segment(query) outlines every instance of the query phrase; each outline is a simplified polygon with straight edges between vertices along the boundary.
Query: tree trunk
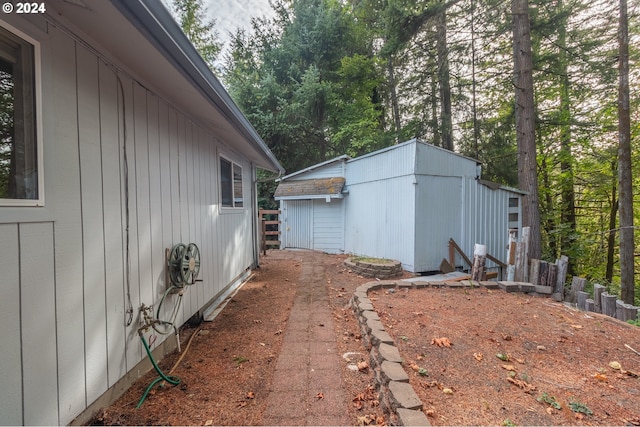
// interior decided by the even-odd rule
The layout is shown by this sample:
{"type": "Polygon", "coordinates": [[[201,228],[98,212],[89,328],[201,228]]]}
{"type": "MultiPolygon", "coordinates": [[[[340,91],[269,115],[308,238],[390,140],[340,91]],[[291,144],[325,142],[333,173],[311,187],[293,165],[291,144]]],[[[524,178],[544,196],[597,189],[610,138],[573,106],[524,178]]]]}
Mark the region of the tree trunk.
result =
{"type": "Polygon", "coordinates": [[[616,232],[614,231],[616,227],[616,221],[618,209],[617,190],[617,178],[615,178],[616,166],[616,162],[612,160],[612,170],[614,173],[614,179],[612,179],[611,197],[611,201],[609,219],[609,232],[607,236],[607,257],[605,277],[609,283],[612,283],[615,251],[615,238],[616,232]]]}
{"type": "Polygon", "coordinates": [[[532,56],[531,39],[528,6],[528,0],[512,0],[513,27],[514,75],[515,97],[516,137],[518,149],[518,177],[519,187],[528,193],[523,197],[522,215],[523,219],[523,226],[530,226],[530,240],[529,257],[539,259],[541,255],[540,216],[538,202],[537,167],[536,152],[534,98],[532,68],[532,56]]]}
{"type": "Polygon", "coordinates": [[[570,253],[568,269],[568,274],[572,277],[575,273],[576,257],[573,249],[576,231],[576,218],[572,147],[572,137],[570,121],[571,117],[570,92],[570,85],[566,41],[566,35],[567,15],[563,13],[564,6],[563,1],[559,0],[557,7],[559,14],[563,19],[559,22],[558,37],[558,60],[560,67],[559,73],[561,77],[560,86],[560,158],[561,176],[560,187],[562,203],[561,210],[561,222],[563,226],[561,241],[561,252],[570,253]]]}
{"type": "Polygon", "coordinates": [[[442,147],[453,152],[453,137],[451,111],[451,95],[448,54],[446,19],[446,9],[437,15],[437,21],[436,25],[437,29],[436,42],[437,47],[438,69],[438,77],[440,96],[442,128],[442,147]]]}
{"type": "Polygon", "coordinates": [[[393,59],[393,55],[390,55],[388,59],[387,66],[388,75],[389,79],[389,90],[392,107],[395,129],[395,144],[399,143],[400,134],[401,130],[401,125],[399,109],[398,101],[397,97],[395,76],[394,69],[393,59]]]}
{"type": "Polygon", "coordinates": [[[629,73],[629,42],[628,27],[627,4],[626,0],[620,0],[620,9],[618,39],[619,43],[619,83],[618,106],[619,132],[618,162],[620,233],[620,266],[621,288],[621,299],[628,304],[634,304],[634,239],[633,216],[632,172],[630,132],[629,73]]]}

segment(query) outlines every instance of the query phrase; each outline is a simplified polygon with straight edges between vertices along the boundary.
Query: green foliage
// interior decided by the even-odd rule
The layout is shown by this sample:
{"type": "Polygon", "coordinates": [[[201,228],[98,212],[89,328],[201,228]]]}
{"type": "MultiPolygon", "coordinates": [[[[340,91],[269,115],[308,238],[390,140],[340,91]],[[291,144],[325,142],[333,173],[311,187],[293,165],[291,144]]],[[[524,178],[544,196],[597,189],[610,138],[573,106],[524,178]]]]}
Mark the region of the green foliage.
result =
{"type": "Polygon", "coordinates": [[[201,56],[211,69],[215,69],[215,63],[222,46],[218,39],[218,35],[215,29],[215,20],[208,20],[206,17],[206,9],[202,0],[173,0],[173,4],[177,14],[178,21],[183,31],[198,51],[201,56]]]}
{"type": "Polygon", "coordinates": [[[580,402],[572,401],[570,401],[569,404],[570,409],[574,412],[579,413],[583,413],[587,415],[592,415],[593,413],[588,406],[580,402]]]}
{"type": "Polygon", "coordinates": [[[561,404],[558,402],[554,396],[550,396],[545,391],[541,396],[536,399],[538,402],[545,403],[554,408],[558,410],[561,410],[562,408],[561,404]]]}
{"type": "MultiPolygon", "coordinates": [[[[230,93],[289,173],[342,154],[356,156],[415,137],[440,146],[442,140],[443,112],[441,60],[448,60],[455,150],[482,162],[482,178],[517,188],[518,155],[514,111],[512,24],[508,4],[495,0],[430,1],[424,0],[276,0],[272,4],[277,15],[271,19],[255,19],[251,38],[241,30],[233,35],[222,76],[230,93]],[[438,24],[446,24],[446,58],[438,57],[438,24]],[[398,109],[400,129],[396,129],[394,107],[398,109]]],[[[561,255],[569,255],[571,273],[618,287],[617,178],[617,2],[574,0],[557,1],[530,0],[531,31],[533,47],[538,173],[544,258],[552,262],[561,255]]],[[[632,123],[640,123],[640,26],[630,25],[632,123]]],[[[640,185],[640,126],[632,126],[634,187],[640,185]]],[[[261,184],[260,203],[268,203],[269,186],[261,184]]],[[[631,5],[629,16],[637,16],[639,5],[631,5]]],[[[640,206],[636,206],[636,219],[640,224],[640,206]]]]}

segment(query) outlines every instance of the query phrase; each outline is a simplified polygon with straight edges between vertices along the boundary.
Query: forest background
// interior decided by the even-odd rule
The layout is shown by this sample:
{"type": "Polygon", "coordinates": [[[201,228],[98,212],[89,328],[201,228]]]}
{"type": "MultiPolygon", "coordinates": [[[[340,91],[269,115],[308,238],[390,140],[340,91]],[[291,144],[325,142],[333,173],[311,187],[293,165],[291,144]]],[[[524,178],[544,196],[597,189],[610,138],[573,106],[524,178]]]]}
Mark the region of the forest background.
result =
{"type": "MultiPolygon", "coordinates": [[[[640,183],[640,2],[596,0],[269,0],[275,16],[252,19],[252,30],[240,29],[230,35],[224,52],[213,20],[207,18],[202,0],[173,0],[171,7],[178,22],[258,132],[289,173],[343,154],[355,157],[414,137],[481,161],[483,178],[529,191],[518,172],[520,139],[514,93],[519,89],[514,60],[519,48],[513,49],[517,24],[516,2],[528,14],[526,34],[530,41],[535,153],[531,167],[535,171],[541,259],[553,261],[563,254],[570,258],[570,273],[607,286],[610,292],[629,297],[640,306],[640,285],[636,285],[633,273],[640,264],[636,234],[640,208],[632,193],[640,183]],[[626,143],[630,148],[630,165],[618,161],[625,136],[621,118],[623,58],[628,61],[627,75],[628,125],[626,143]],[[629,219],[620,228],[620,198],[630,200],[629,219]],[[621,247],[620,232],[630,235],[633,244],[621,247]],[[626,27],[628,55],[622,50],[622,26],[626,27]],[[630,279],[620,261],[626,257],[631,268],[630,279]],[[620,189],[629,180],[631,192],[620,189]]],[[[259,201],[262,207],[277,207],[271,197],[276,183],[269,181],[261,184],[259,201]]]]}

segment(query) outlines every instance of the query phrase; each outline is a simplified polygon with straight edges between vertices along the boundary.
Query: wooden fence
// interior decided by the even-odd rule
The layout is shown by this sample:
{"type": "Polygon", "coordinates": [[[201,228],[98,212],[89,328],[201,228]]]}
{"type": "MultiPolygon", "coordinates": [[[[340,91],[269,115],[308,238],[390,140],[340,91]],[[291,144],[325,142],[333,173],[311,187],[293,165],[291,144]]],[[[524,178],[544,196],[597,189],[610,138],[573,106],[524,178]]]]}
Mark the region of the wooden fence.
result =
{"type": "Polygon", "coordinates": [[[275,246],[275,247],[279,248],[281,243],[280,239],[281,231],[279,230],[281,222],[279,219],[280,211],[278,210],[271,210],[259,209],[259,218],[261,225],[261,246],[263,254],[266,255],[267,248],[275,246]]]}

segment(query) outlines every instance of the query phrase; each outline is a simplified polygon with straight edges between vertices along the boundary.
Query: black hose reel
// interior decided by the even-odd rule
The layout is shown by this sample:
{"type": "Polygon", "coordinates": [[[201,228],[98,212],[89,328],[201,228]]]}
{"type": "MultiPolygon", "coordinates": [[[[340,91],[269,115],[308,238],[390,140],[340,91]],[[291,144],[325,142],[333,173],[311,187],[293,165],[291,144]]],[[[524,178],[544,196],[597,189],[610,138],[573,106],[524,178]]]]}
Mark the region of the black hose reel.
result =
{"type": "Polygon", "coordinates": [[[185,244],[180,243],[173,246],[171,250],[167,261],[169,278],[173,286],[181,288],[185,285],[193,285],[196,281],[200,268],[200,254],[198,246],[194,243],[185,244]]]}

